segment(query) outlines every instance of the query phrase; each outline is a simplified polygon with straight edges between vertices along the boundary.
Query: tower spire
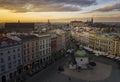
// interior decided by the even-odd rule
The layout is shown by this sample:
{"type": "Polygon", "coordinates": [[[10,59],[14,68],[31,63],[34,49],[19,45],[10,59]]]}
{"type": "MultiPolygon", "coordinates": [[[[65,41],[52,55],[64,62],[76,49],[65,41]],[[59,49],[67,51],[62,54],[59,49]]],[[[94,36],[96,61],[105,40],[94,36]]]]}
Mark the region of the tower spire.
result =
{"type": "Polygon", "coordinates": [[[46,24],[51,25],[50,20],[48,18],[48,23],[46,24]]]}
{"type": "Polygon", "coordinates": [[[92,25],[94,21],[93,20],[93,16],[91,19],[91,20],[92,25]]]}
{"type": "Polygon", "coordinates": [[[18,20],[18,23],[20,23],[20,20],[18,20]]]}

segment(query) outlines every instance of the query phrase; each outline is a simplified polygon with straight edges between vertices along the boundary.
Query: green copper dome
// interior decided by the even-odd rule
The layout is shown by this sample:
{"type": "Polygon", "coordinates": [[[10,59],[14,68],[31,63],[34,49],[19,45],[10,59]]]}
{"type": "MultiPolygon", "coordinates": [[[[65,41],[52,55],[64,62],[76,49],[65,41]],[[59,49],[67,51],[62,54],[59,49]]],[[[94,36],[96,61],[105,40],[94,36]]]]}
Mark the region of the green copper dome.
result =
{"type": "Polygon", "coordinates": [[[80,44],[79,48],[75,53],[75,57],[83,57],[87,56],[87,54],[85,50],[84,51],[81,45],[80,44]]]}
{"type": "Polygon", "coordinates": [[[78,50],[75,52],[75,56],[78,57],[83,57],[87,56],[87,54],[85,50],[78,50]]]}

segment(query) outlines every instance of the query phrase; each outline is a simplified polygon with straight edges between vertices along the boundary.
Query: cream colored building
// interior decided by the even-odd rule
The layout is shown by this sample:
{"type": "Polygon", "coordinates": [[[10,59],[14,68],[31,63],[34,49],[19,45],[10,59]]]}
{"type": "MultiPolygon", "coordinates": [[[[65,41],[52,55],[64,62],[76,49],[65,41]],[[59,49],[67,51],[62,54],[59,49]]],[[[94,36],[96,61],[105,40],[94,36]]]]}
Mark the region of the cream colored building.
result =
{"type": "Polygon", "coordinates": [[[51,35],[49,34],[36,34],[36,35],[39,39],[39,43],[38,44],[39,48],[38,46],[39,55],[40,63],[42,66],[46,66],[46,65],[51,63],[51,35]]]}
{"type": "Polygon", "coordinates": [[[33,35],[23,35],[18,37],[21,39],[22,43],[22,53],[23,57],[22,55],[23,61],[23,65],[26,70],[30,70],[35,68],[36,61],[37,63],[39,60],[39,49],[38,51],[39,45],[39,41],[38,37],[37,37],[33,35]]]}
{"type": "Polygon", "coordinates": [[[118,54],[118,50],[117,46],[119,45],[119,39],[118,41],[119,38],[115,36],[117,35],[107,34],[96,34],[94,33],[90,35],[89,40],[89,44],[88,44],[90,48],[91,48],[98,51],[104,52],[109,55],[113,55],[117,56],[118,54]]]}
{"type": "Polygon", "coordinates": [[[120,34],[110,33],[99,33],[92,31],[90,31],[86,32],[82,31],[78,30],[80,31],[71,31],[71,34],[73,38],[77,41],[78,41],[88,47],[96,51],[101,52],[97,54],[109,55],[120,56],[120,46],[119,48],[120,44],[120,40],[118,35],[120,34]]]}
{"type": "Polygon", "coordinates": [[[62,29],[55,29],[50,31],[50,32],[53,32],[56,33],[58,35],[58,40],[57,41],[58,41],[57,47],[58,46],[58,50],[60,50],[60,47],[61,49],[66,50],[67,49],[67,43],[68,43],[70,37],[70,32],[66,32],[65,30],[62,30],[62,29]],[[59,45],[59,46],[58,45],[59,45]]]}

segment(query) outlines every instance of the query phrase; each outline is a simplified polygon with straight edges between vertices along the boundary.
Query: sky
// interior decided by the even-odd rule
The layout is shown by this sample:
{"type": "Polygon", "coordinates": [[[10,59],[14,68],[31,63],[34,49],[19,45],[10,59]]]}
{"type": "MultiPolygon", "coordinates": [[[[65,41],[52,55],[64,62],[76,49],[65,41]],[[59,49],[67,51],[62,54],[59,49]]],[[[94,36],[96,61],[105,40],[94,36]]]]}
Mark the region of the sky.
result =
{"type": "Polygon", "coordinates": [[[0,22],[17,22],[19,19],[22,22],[44,22],[48,20],[48,19],[53,22],[68,22],[74,20],[79,20],[86,21],[88,18],[88,20],[93,17],[95,22],[120,22],[120,0],[0,0],[0,22]]]}

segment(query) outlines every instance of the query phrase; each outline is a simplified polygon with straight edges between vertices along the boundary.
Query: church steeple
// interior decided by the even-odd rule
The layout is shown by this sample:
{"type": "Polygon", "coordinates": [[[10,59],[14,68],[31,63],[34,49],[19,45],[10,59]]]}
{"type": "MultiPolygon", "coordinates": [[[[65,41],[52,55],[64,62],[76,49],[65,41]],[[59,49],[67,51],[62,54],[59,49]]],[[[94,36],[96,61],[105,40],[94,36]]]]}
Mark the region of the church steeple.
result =
{"type": "Polygon", "coordinates": [[[48,23],[46,24],[51,25],[50,20],[48,18],[48,23]]]}
{"type": "Polygon", "coordinates": [[[18,20],[18,23],[20,23],[20,20],[18,20]]]}
{"type": "Polygon", "coordinates": [[[91,19],[91,23],[93,24],[94,20],[93,21],[93,16],[91,19]]]}

